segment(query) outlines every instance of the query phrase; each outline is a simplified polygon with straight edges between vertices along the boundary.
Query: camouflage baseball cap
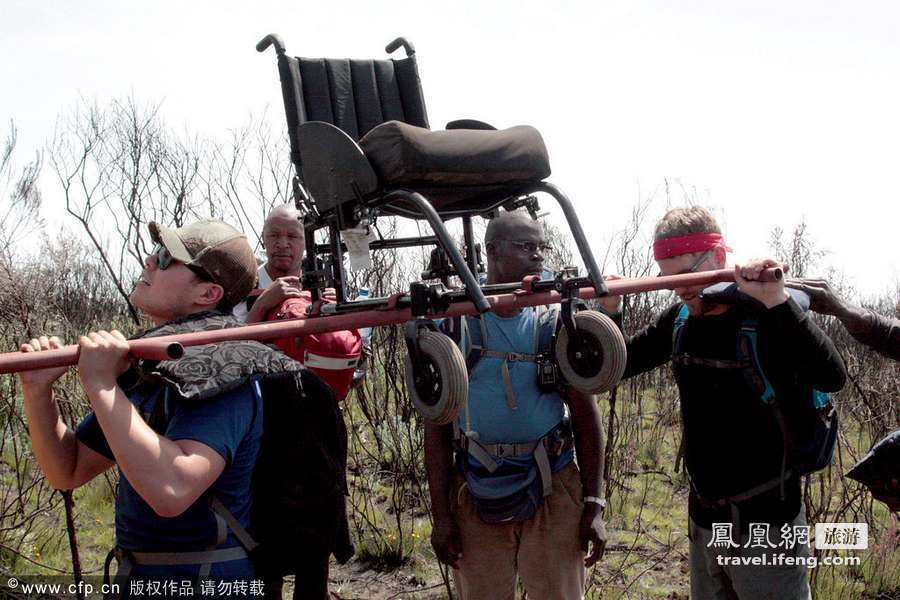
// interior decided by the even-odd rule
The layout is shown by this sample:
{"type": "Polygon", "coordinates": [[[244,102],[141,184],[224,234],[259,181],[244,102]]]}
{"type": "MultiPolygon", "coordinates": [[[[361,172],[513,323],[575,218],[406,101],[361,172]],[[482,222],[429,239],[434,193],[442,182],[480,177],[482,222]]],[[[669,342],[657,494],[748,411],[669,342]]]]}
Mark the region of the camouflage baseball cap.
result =
{"type": "Polygon", "coordinates": [[[149,230],[153,241],[164,246],[175,259],[185,264],[200,267],[209,274],[213,282],[219,284],[225,290],[224,300],[232,306],[244,299],[255,286],[257,274],[257,263],[253,252],[245,236],[233,227],[220,220],[206,219],[175,229],[165,227],[155,222],[149,223],[149,230]]]}

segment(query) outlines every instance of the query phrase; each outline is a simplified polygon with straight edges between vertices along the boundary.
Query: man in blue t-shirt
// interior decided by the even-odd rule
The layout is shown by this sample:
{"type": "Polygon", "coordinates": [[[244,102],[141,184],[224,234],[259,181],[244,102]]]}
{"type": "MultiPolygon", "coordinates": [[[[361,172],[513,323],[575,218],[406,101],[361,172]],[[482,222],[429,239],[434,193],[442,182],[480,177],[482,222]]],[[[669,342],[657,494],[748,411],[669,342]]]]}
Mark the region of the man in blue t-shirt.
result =
{"type": "MultiPolygon", "coordinates": [[[[547,307],[495,311],[460,323],[465,329],[459,343],[467,353],[475,337],[484,351],[470,374],[468,404],[454,426],[425,425],[425,457],[434,517],[432,544],[438,559],[454,568],[454,576],[461,598],[514,598],[517,576],[521,578],[530,598],[582,598],[584,591],[585,568],[600,559],[607,539],[601,516],[602,438],[599,413],[593,398],[568,389],[564,395],[539,388],[536,362],[525,359],[536,354],[537,335],[547,307]],[[458,472],[454,467],[453,452],[457,453],[458,472]],[[594,546],[587,558],[589,543],[594,546]]],[[[541,273],[546,242],[540,225],[520,212],[503,213],[490,222],[485,237],[489,284],[521,281],[524,277],[541,273]]]]}
{"type": "MultiPolygon", "coordinates": [[[[92,410],[74,432],[63,422],[53,400],[52,385],[67,369],[55,368],[21,373],[25,406],[34,453],[50,484],[59,489],[75,489],[116,464],[121,479],[116,502],[116,535],[120,577],[130,575],[132,580],[162,579],[180,584],[185,580],[254,580],[254,567],[222,519],[209,508],[212,502],[220,503],[245,528],[249,523],[251,477],[262,434],[262,402],[257,384],[248,382],[198,402],[180,402],[173,390],[159,382],[133,376],[129,358],[129,342],[117,331],[98,331],[79,338],[78,373],[92,410]],[[168,559],[173,552],[180,553],[179,565],[168,559]]],[[[226,313],[254,287],[257,261],[242,233],[220,221],[206,220],[172,230],[152,222],[148,228],[158,247],[146,258],[145,267],[130,296],[130,301],[159,327],[189,329],[204,316],[226,313]]],[[[62,347],[59,338],[42,336],[22,345],[22,352],[38,352],[62,347]]],[[[195,589],[196,594],[208,597],[207,590],[195,589]]]]}

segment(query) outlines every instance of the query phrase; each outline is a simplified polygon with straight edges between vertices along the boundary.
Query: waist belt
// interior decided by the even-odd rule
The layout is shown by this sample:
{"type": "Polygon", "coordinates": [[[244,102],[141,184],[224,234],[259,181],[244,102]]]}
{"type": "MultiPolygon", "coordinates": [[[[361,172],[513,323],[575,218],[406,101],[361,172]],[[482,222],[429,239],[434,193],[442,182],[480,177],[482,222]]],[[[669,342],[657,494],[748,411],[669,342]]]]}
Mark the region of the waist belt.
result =
{"type": "Polygon", "coordinates": [[[684,366],[703,366],[726,370],[734,370],[752,368],[752,362],[747,360],[736,360],[714,359],[693,356],[686,354],[678,354],[671,357],[672,363],[684,366]]]}
{"type": "Polygon", "coordinates": [[[503,443],[489,444],[474,442],[489,454],[500,458],[526,456],[532,454],[536,449],[538,445],[542,443],[542,440],[519,443],[503,443]]]}
{"type": "Polygon", "coordinates": [[[702,507],[709,509],[729,508],[731,514],[732,536],[738,539],[731,539],[738,547],[730,547],[732,555],[740,555],[741,518],[737,503],[745,501],[781,486],[781,497],[784,498],[784,482],[793,475],[792,470],[785,470],[781,475],[735,495],[716,500],[711,500],[701,497],[695,486],[691,485],[694,496],[702,507]]]}
{"type": "Polygon", "coordinates": [[[168,566],[201,565],[195,584],[199,584],[199,581],[208,578],[211,564],[248,558],[248,554],[243,547],[238,546],[233,548],[183,552],[150,552],[130,551],[117,547],[113,548],[108,554],[104,564],[104,583],[107,590],[112,589],[110,585],[110,567],[113,560],[117,563],[115,579],[119,592],[115,594],[108,594],[104,596],[104,600],[113,600],[120,597],[121,590],[126,589],[132,572],[135,566],[141,565],[154,566],[168,566]]]}
{"type": "Polygon", "coordinates": [[[120,598],[121,590],[125,590],[134,567],[139,565],[154,566],[173,566],[200,565],[195,583],[198,587],[200,581],[208,578],[212,564],[250,558],[247,549],[252,551],[258,546],[217,497],[212,499],[211,507],[216,523],[216,542],[214,546],[205,550],[195,551],[157,552],[129,551],[116,546],[108,554],[104,563],[104,583],[107,590],[113,589],[110,585],[110,567],[113,560],[117,563],[115,582],[119,591],[115,593],[109,592],[104,596],[104,600],[116,600],[120,598]],[[229,527],[244,547],[217,548],[225,543],[229,527]]]}
{"type": "Polygon", "coordinates": [[[544,436],[537,440],[525,442],[505,443],[483,443],[461,432],[458,438],[461,449],[491,473],[500,468],[495,458],[509,458],[533,455],[542,481],[543,493],[545,497],[552,493],[552,471],[548,456],[552,454],[557,457],[572,447],[572,436],[565,424],[560,424],[544,436]]]}

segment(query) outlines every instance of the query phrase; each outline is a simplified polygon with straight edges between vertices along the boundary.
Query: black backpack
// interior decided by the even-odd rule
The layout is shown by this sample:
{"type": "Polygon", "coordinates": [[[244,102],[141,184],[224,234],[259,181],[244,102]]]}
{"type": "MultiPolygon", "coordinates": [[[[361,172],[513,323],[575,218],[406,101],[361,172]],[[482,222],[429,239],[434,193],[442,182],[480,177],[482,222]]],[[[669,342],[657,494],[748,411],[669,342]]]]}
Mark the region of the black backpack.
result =
{"type": "MultiPolygon", "coordinates": [[[[274,577],[294,573],[307,557],[326,557],[333,553],[339,562],[346,562],[353,555],[346,515],[346,491],[347,433],[339,406],[330,387],[316,374],[271,346],[253,341],[233,341],[186,348],[184,356],[179,360],[155,362],[142,361],[132,376],[164,386],[166,390],[149,419],[150,426],[162,435],[167,426],[172,402],[202,402],[248,382],[258,382],[263,402],[263,432],[252,483],[253,500],[249,530],[244,529],[219,500],[207,492],[212,511],[224,521],[256,564],[261,575],[274,577]]],[[[146,337],[189,331],[223,329],[242,325],[229,315],[202,313],[147,332],[146,337]]]]}
{"type": "Polygon", "coordinates": [[[353,554],[346,519],[346,492],[347,433],[339,406],[330,387],[311,371],[304,369],[285,377],[271,377],[261,380],[264,408],[263,439],[254,473],[251,527],[254,538],[261,546],[253,552],[263,575],[279,576],[293,573],[306,556],[319,557],[334,553],[338,562],[345,563],[353,554]]]}
{"type": "Polygon", "coordinates": [[[685,355],[683,348],[683,333],[688,317],[688,307],[682,303],[674,323],[672,341],[672,364],[688,364],[703,365],[714,368],[740,370],[745,382],[764,403],[771,407],[782,434],[784,451],[780,476],[770,481],[737,495],[731,501],[742,501],[778,486],[783,488],[785,481],[794,475],[800,476],[819,471],[832,463],[837,438],[838,416],[829,394],[814,389],[810,391],[807,404],[790,413],[782,407],[775,389],[764,372],[758,354],[758,320],[751,312],[741,322],[736,341],[736,361],[714,360],[685,355]]]}

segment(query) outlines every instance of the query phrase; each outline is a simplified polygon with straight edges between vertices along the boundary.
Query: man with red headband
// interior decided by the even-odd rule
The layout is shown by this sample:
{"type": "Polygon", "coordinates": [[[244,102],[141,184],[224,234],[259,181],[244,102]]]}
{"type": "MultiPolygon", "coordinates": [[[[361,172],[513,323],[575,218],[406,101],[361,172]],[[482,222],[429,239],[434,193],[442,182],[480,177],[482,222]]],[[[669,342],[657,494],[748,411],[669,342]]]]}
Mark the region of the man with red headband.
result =
{"type": "MultiPolygon", "coordinates": [[[[776,413],[791,421],[805,419],[814,389],[829,393],[842,388],[847,374],[835,347],[785,290],[783,281],[761,281],[763,269],[782,266],[773,260],[763,258],[734,268],[736,287],[729,296],[734,302],[710,302],[701,295],[703,285],[674,289],[681,302],[662,313],[653,324],[629,339],[625,379],[670,362],[679,389],[683,428],[683,456],[691,484],[689,499],[690,533],[691,599],[787,600],[811,598],[806,565],[788,565],[810,553],[805,543],[784,544],[784,533],[807,525],[801,494],[800,477],[785,468],[786,444],[776,413]],[[773,386],[778,411],[761,396],[739,343],[745,336],[747,323],[752,323],[758,365],[773,386]]],[[[728,248],[712,215],[701,207],[670,209],[655,228],[654,256],[663,276],[725,268],[728,248]]],[[[606,308],[616,310],[618,299],[604,301],[606,308]]]]}

